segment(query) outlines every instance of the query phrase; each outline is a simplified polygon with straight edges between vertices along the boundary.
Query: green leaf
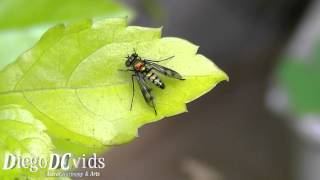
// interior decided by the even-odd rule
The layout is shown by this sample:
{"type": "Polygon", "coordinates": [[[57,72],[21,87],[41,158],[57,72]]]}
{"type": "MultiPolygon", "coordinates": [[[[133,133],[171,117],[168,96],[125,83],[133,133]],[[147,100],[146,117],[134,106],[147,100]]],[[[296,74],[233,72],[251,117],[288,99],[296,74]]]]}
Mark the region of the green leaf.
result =
{"type": "Polygon", "coordinates": [[[120,3],[113,0],[53,0],[55,1],[49,0],[0,0],[0,69],[16,59],[18,55],[32,46],[49,27],[57,23],[68,21],[73,21],[78,19],[98,17],[98,18],[105,17],[121,17],[128,16],[132,17],[133,15],[132,11],[120,3]]]}
{"type": "Polygon", "coordinates": [[[5,68],[0,74],[0,105],[13,104],[18,104],[31,112],[46,125],[56,147],[62,151],[69,151],[77,153],[89,152],[101,150],[108,146],[116,145],[128,142],[137,136],[137,129],[145,124],[159,120],[163,118],[185,112],[187,103],[197,98],[210,90],[221,81],[228,79],[227,75],[205,57],[197,54],[198,47],[185,40],[172,37],[161,38],[161,28],[148,28],[132,26],[126,27],[126,19],[107,19],[92,23],[91,21],[84,21],[66,26],[59,25],[49,30],[33,48],[25,53],[14,63],[5,68]],[[155,87],[152,92],[154,96],[158,115],[155,115],[153,109],[146,104],[137,85],[135,90],[136,94],[132,111],[129,110],[132,93],[131,73],[118,71],[125,68],[125,57],[133,52],[134,48],[141,57],[155,60],[175,56],[172,60],[163,62],[160,64],[175,70],[183,75],[186,80],[182,81],[161,76],[166,85],[166,90],[161,90],[155,87]]]}
{"type": "Polygon", "coordinates": [[[320,114],[320,78],[320,45],[317,45],[315,49],[314,55],[310,55],[311,58],[305,59],[285,58],[280,66],[278,70],[278,74],[280,81],[284,86],[287,90],[291,107],[293,111],[298,114],[320,114]]]}
{"type": "Polygon", "coordinates": [[[0,179],[16,179],[14,178],[26,179],[26,177],[33,179],[43,179],[42,176],[46,169],[38,169],[32,168],[35,172],[31,172],[29,168],[16,168],[8,170],[3,170],[5,154],[9,153],[17,156],[24,157],[36,157],[41,158],[48,159],[53,148],[53,146],[49,137],[45,132],[46,128],[41,122],[33,117],[31,113],[15,105],[0,106],[0,165],[1,163],[0,179]]]}

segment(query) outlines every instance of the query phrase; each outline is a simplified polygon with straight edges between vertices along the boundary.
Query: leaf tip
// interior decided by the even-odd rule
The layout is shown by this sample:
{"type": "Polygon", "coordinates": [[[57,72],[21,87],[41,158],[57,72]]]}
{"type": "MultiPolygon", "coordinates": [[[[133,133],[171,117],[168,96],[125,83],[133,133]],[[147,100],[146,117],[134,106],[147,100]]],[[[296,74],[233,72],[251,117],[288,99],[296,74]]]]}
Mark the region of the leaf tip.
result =
{"type": "Polygon", "coordinates": [[[222,71],[223,75],[222,76],[222,81],[225,81],[229,82],[230,81],[230,77],[229,76],[226,72],[222,71]]]}

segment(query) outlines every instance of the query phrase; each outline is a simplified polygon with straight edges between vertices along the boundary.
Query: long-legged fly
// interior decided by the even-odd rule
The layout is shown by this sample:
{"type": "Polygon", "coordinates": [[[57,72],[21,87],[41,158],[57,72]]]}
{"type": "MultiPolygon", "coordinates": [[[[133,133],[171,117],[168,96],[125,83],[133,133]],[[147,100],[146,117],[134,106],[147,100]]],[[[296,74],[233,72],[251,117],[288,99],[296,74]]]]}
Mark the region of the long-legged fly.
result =
{"type": "Polygon", "coordinates": [[[135,91],[134,90],[135,89],[134,78],[137,78],[136,79],[139,84],[140,89],[147,104],[153,108],[156,115],[157,115],[157,113],[154,102],[154,98],[152,94],[151,93],[152,88],[148,85],[148,82],[160,88],[160,89],[164,89],[165,85],[162,81],[157,74],[157,72],[158,72],[166,76],[180,80],[185,80],[179,73],[171,69],[165,67],[158,64],[156,63],[172,59],[174,56],[169,57],[161,60],[150,60],[142,58],[137,54],[135,50],[134,51],[131,55],[126,57],[125,66],[129,69],[121,70],[122,71],[132,71],[133,73],[131,77],[133,91],[132,89],[132,97],[131,101],[130,110],[132,110],[132,106],[134,98],[135,91]]]}

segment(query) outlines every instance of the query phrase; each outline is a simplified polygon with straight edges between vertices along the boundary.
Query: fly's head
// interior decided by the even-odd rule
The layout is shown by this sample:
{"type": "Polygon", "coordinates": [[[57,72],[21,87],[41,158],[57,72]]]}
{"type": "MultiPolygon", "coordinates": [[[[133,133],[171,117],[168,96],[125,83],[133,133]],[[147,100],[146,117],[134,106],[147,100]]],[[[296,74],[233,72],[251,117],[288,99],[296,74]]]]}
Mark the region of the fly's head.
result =
{"type": "Polygon", "coordinates": [[[133,53],[129,56],[126,57],[126,62],[125,63],[126,67],[128,67],[132,66],[133,63],[139,58],[138,54],[134,52],[135,53],[133,53]]]}

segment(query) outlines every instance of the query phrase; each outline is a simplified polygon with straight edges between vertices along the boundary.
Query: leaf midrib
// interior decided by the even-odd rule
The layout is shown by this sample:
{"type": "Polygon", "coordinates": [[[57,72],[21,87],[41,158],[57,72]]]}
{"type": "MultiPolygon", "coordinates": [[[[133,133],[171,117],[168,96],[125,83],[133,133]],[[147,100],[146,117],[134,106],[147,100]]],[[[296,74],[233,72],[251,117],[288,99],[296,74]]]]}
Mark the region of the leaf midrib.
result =
{"type": "MultiPolygon", "coordinates": [[[[5,91],[1,92],[0,90],[0,96],[2,95],[15,94],[33,92],[42,92],[51,91],[64,90],[69,91],[67,90],[73,91],[85,89],[95,89],[104,88],[112,86],[115,86],[127,84],[131,83],[128,81],[124,81],[126,82],[119,82],[111,84],[105,84],[89,86],[68,87],[55,87],[49,88],[23,89],[5,91]]],[[[188,81],[188,77],[195,78],[206,78],[215,75],[209,74],[207,75],[198,75],[188,76],[184,76],[188,81]]]]}

